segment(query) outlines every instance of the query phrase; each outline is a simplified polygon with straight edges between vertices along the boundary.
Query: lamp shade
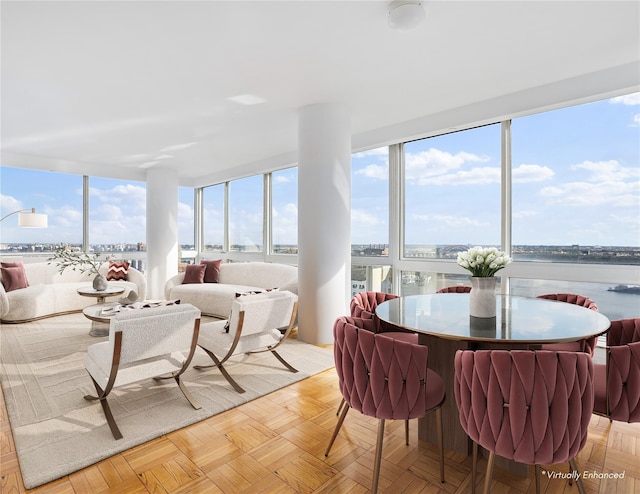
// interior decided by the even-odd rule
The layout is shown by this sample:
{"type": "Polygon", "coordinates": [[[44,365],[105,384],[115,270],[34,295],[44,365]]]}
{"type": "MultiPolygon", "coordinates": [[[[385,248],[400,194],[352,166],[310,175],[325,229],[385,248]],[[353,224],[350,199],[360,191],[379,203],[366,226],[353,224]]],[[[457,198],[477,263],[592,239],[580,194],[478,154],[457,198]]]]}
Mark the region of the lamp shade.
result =
{"type": "Polygon", "coordinates": [[[18,227],[35,228],[48,228],[48,217],[46,214],[42,214],[33,212],[20,212],[18,215],[18,227]]]}
{"type": "Polygon", "coordinates": [[[426,16],[424,9],[420,1],[400,0],[390,3],[388,14],[388,23],[391,28],[400,31],[409,31],[414,29],[422,23],[426,16]]]}

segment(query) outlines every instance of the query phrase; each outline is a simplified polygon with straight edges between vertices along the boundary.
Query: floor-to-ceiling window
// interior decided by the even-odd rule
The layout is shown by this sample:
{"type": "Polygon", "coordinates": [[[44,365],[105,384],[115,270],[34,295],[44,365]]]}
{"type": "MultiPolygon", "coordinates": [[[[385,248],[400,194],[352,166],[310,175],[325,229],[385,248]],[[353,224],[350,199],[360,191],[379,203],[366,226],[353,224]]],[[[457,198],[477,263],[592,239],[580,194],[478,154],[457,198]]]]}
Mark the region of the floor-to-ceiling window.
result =
{"type": "Polygon", "coordinates": [[[271,209],[271,252],[275,254],[297,254],[298,250],[298,170],[296,166],[282,170],[276,171],[271,174],[271,196],[272,200],[271,209]]]}
{"type": "Polygon", "coordinates": [[[178,234],[179,256],[179,263],[194,262],[197,253],[195,243],[195,225],[194,196],[194,189],[189,187],[179,187],[178,192],[178,234]]]}
{"type": "Polygon", "coordinates": [[[543,293],[578,293],[594,300],[602,312],[612,319],[640,315],[640,289],[592,280],[577,279],[562,263],[601,264],[611,267],[640,264],[640,98],[637,94],[604,100],[515,119],[511,123],[512,146],[512,232],[513,256],[515,260],[542,264],[555,262],[554,269],[561,275],[550,279],[551,269],[541,269],[539,277],[511,278],[511,293],[533,296],[543,293]]]}
{"type": "MultiPolygon", "coordinates": [[[[403,257],[407,259],[423,260],[428,259],[456,259],[457,253],[473,245],[494,246],[499,247],[501,240],[501,133],[499,123],[410,142],[404,144],[404,228],[403,257]]],[[[409,294],[433,292],[446,286],[465,283],[466,277],[429,271],[404,269],[402,273],[400,294],[409,294]]]]}
{"type": "Polygon", "coordinates": [[[89,198],[88,202],[89,220],[89,242],[90,250],[97,252],[131,252],[146,251],[146,183],[140,182],[126,181],[96,177],[89,177],[89,198]]]}
{"type": "Polygon", "coordinates": [[[388,261],[389,253],[389,172],[389,146],[352,153],[351,166],[351,253],[353,261],[351,268],[351,294],[363,291],[379,291],[391,293],[393,289],[391,266],[388,261]]]}
{"type": "Polygon", "coordinates": [[[229,212],[229,251],[246,252],[263,252],[263,207],[264,175],[255,175],[230,182],[228,202],[229,212]]]}
{"type": "Polygon", "coordinates": [[[219,184],[203,188],[203,210],[202,214],[203,230],[203,248],[204,252],[220,252],[224,250],[225,206],[225,184],[219,184]]]}

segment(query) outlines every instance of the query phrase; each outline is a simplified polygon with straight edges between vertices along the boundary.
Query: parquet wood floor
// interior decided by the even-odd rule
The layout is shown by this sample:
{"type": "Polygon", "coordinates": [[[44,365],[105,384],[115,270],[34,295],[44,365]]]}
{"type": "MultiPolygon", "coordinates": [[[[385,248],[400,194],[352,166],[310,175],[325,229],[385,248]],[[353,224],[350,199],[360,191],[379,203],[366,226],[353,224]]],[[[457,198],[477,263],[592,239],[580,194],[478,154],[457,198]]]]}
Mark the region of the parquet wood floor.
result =
{"type": "MultiPolygon", "coordinates": [[[[336,410],[340,400],[335,370],[332,369],[234,409],[139,446],[46,485],[27,491],[23,486],[4,401],[0,393],[0,490],[3,494],[36,493],[58,494],[135,493],[365,493],[370,490],[377,425],[376,421],[351,410],[328,458],[323,455],[337,419],[336,410]]],[[[382,493],[470,493],[470,459],[451,452],[446,452],[445,463],[446,484],[439,483],[437,453],[435,447],[417,440],[417,423],[411,423],[410,446],[405,446],[403,422],[387,421],[380,485],[382,493]]],[[[578,468],[596,474],[584,481],[588,493],[625,494],[640,493],[640,424],[622,424],[594,415],[591,420],[588,443],[577,459],[578,468]],[[610,480],[597,478],[601,473],[624,473],[624,479],[610,480]]],[[[528,479],[513,476],[495,468],[492,494],[535,493],[531,467],[528,479]]],[[[543,494],[578,493],[577,488],[566,481],[543,475],[543,494]]],[[[566,472],[567,466],[558,464],[549,471],[566,472]]],[[[478,472],[484,472],[485,462],[481,460],[478,472]]],[[[478,477],[481,488],[484,476],[480,473],[478,477]]]]}

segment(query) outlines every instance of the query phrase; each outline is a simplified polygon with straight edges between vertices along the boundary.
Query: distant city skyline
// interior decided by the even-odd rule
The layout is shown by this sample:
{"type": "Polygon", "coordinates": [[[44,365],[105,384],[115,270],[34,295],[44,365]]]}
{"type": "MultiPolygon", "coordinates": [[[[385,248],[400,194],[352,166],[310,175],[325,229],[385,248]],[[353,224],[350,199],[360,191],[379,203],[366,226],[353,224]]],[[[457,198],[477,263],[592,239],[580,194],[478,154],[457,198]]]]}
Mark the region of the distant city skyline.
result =
{"type": "MultiPolygon", "coordinates": [[[[514,119],[512,123],[513,245],[573,245],[640,246],[640,92],[630,95],[514,119]]],[[[449,244],[496,245],[500,243],[500,124],[405,143],[405,193],[407,200],[404,230],[406,244],[449,244]]],[[[32,208],[49,215],[50,228],[43,230],[18,229],[16,220],[7,219],[0,224],[0,242],[79,243],[82,239],[82,176],[8,167],[0,167],[0,213],[4,215],[17,209],[32,208]]],[[[91,176],[89,196],[89,241],[94,244],[146,242],[146,188],[144,183],[109,179],[91,176]]],[[[386,147],[352,154],[352,244],[388,243],[389,203],[388,151],[386,147]]],[[[295,244],[297,236],[297,171],[293,168],[275,172],[274,215],[274,242],[295,244]]],[[[236,186],[233,191],[230,229],[239,233],[232,243],[245,238],[252,242],[262,229],[262,195],[236,186]]],[[[193,189],[180,187],[179,192],[178,219],[180,243],[193,243],[193,189]]],[[[218,208],[205,211],[205,220],[217,217],[217,229],[211,241],[218,242],[221,212],[218,208]]]]}

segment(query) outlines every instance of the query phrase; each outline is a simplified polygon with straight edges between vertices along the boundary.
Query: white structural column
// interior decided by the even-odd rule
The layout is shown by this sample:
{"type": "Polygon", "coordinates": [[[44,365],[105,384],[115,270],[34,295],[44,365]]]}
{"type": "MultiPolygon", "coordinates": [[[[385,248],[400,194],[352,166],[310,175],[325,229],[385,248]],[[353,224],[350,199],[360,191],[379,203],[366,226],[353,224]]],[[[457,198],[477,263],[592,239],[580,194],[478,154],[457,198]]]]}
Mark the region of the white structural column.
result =
{"type": "Polygon", "coordinates": [[[298,339],[309,343],[328,344],[333,342],[333,324],[336,318],[348,313],[350,277],[351,165],[351,116],[347,108],[338,104],[329,103],[308,106],[301,109],[299,114],[298,201],[298,260],[299,294],[298,339]]]}
{"type": "Polygon", "coordinates": [[[147,171],[146,192],[146,212],[147,266],[146,275],[148,286],[147,297],[151,299],[164,299],[164,285],[167,279],[178,272],[178,175],[177,171],[158,168],[147,171]]]}

